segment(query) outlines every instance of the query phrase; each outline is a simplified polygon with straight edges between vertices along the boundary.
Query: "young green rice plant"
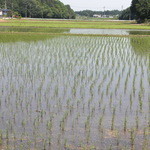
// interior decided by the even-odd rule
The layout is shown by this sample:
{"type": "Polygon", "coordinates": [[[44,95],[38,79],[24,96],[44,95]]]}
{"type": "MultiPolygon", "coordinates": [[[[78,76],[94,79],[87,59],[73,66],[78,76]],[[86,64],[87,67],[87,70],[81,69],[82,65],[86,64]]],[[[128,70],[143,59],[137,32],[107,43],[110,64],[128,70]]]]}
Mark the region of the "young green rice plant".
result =
{"type": "Polygon", "coordinates": [[[111,123],[111,130],[114,130],[115,117],[116,113],[116,107],[114,107],[113,110],[111,123]]]}
{"type": "Polygon", "coordinates": [[[136,124],[136,130],[140,129],[139,128],[139,120],[138,109],[136,112],[136,116],[135,120],[136,124]]]}
{"type": "Polygon", "coordinates": [[[99,127],[98,125],[99,129],[101,129],[103,122],[103,116],[104,115],[100,116],[99,121],[99,127]]]}
{"type": "Polygon", "coordinates": [[[2,132],[0,129],[0,146],[2,145],[2,141],[3,137],[2,132]]]}
{"type": "MultiPolygon", "coordinates": [[[[0,128],[2,128],[3,140],[3,145],[7,145],[6,140],[6,136],[9,140],[9,144],[15,145],[15,149],[19,148],[24,149],[21,145],[28,149],[60,149],[67,144],[71,145],[77,149],[80,141],[88,142],[87,147],[94,144],[99,145],[98,149],[109,149],[110,144],[112,149],[118,149],[115,147],[124,148],[124,140],[128,142],[128,128],[131,128],[133,122],[140,132],[146,126],[150,126],[149,116],[147,115],[150,109],[147,104],[148,100],[149,79],[148,75],[149,69],[149,57],[143,53],[139,55],[132,46],[130,38],[124,37],[107,37],[85,36],[58,36],[44,41],[23,41],[12,43],[0,43],[0,120],[0,128]],[[118,138],[115,134],[115,126],[118,126],[118,138]],[[143,116],[145,117],[144,122],[140,122],[143,116]],[[122,128],[126,132],[125,136],[122,132],[122,128]],[[8,130],[8,136],[6,134],[3,130],[8,130]],[[31,143],[26,145],[26,141],[31,141],[31,143]],[[22,135],[22,142],[18,140],[22,135]],[[141,100],[139,99],[138,94],[141,94],[141,100]],[[109,135],[106,131],[110,128],[109,135]],[[142,108],[142,112],[140,115],[140,108],[142,108]],[[103,143],[108,143],[105,147],[103,143]],[[133,111],[127,111],[128,108],[133,111]],[[66,139],[70,138],[66,143],[66,139]],[[135,108],[138,104],[138,109],[135,108]],[[111,109],[112,114],[109,113],[111,109]],[[120,112],[118,110],[120,106],[120,112]],[[140,106],[142,102],[142,107],[140,106]],[[138,115],[136,113],[137,109],[138,115]]],[[[137,139],[137,143],[131,141],[134,141],[134,134],[130,133],[130,141],[133,145],[137,144],[140,138],[137,139]]],[[[12,35],[5,41],[13,41],[9,38],[13,36],[12,35]]],[[[148,140],[148,136],[146,136],[144,141],[148,140]]],[[[127,145],[125,149],[130,149],[127,145]]]]}
{"type": "Polygon", "coordinates": [[[51,122],[53,121],[47,121],[47,128],[50,132],[52,129],[53,123],[51,122]]]}
{"type": "Polygon", "coordinates": [[[124,120],[124,132],[128,131],[127,130],[127,111],[126,109],[124,120]]]}
{"type": "Polygon", "coordinates": [[[106,109],[106,105],[105,105],[102,110],[102,114],[104,117],[106,109]]]}
{"type": "Polygon", "coordinates": [[[95,112],[95,107],[94,105],[91,111],[91,118],[92,118],[95,112]]]}
{"type": "Polygon", "coordinates": [[[117,148],[119,148],[120,140],[121,136],[120,138],[119,131],[117,131],[116,135],[117,133],[116,137],[117,135],[117,148]]]}
{"type": "Polygon", "coordinates": [[[113,102],[112,98],[110,98],[109,105],[110,108],[112,108],[112,100],[113,102]]]}
{"type": "Polygon", "coordinates": [[[90,129],[87,133],[86,138],[86,142],[89,143],[90,139],[90,129]]]}
{"type": "Polygon", "coordinates": [[[140,112],[142,112],[143,106],[142,96],[143,95],[139,94],[139,104],[140,112]]]}
{"type": "Polygon", "coordinates": [[[9,132],[10,131],[6,130],[6,136],[7,142],[9,139],[9,132]]]}
{"type": "Polygon", "coordinates": [[[144,150],[147,149],[145,150],[149,149],[149,134],[150,132],[149,127],[145,127],[143,130],[143,150],[144,150]]]}
{"type": "Polygon", "coordinates": [[[133,129],[131,129],[130,134],[130,138],[131,148],[134,149],[135,139],[136,133],[135,135],[135,130],[133,129]]]}
{"type": "Polygon", "coordinates": [[[78,108],[81,102],[80,100],[77,100],[77,108],[78,108]]]}
{"type": "Polygon", "coordinates": [[[128,76],[126,76],[125,84],[124,88],[124,92],[126,92],[127,88],[128,80],[128,76]]]}
{"type": "Polygon", "coordinates": [[[121,110],[122,104],[122,96],[120,96],[119,105],[120,110],[121,110]]]}
{"type": "Polygon", "coordinates": [[[89,109],[92,101],[92,98],[91,97],[88,101],[88,107],[89,109]]]}
{"type": "Polygon", "coordinates": [[[64,142],[64,148],[68,147],[67,146],[67,139],[65,139],[64,142]]]}
{"type": "Polygon", "coordinates": [[[52,142],[51,144],[51,136],[49,136],[48,141],[49,146],[51,146],[52,142]]]}
{"type": "Polygon", "coordinates": [[[112,146],[113,148],[112,143],[109,148],[109,150],[112,150],[112,146]]]}
{"type": "Polygon", "coordinates": [[[87,118],[85,122],[85,128],[86,130],[90,130],[90,116],[91,115],[87,116],[87,118]]]}
{"type": "Polygon", "coordinates": [[[132,95],[133,94],[130,94],[130,112],[132,109],[133,102],[132,95]]]}
{"type": "Polygon", "coordinates": [[[78,121],[80,116],[80,115],[79,111],[75,119],[77,121],[78,121]]]}

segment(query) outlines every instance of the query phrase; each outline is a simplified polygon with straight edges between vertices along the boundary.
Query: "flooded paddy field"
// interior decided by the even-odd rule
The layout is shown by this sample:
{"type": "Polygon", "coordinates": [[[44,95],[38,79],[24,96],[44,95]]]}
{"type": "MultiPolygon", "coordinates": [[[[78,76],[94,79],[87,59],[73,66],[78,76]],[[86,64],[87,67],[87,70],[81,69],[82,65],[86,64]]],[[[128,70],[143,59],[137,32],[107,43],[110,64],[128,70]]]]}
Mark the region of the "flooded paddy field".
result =
{"type": "Polygon", "coordinates": [[[0,128],[0,149],[22,150],[31,149],[43,150],[56,149],[80,150],[85,149],[109,150],[107,149],[117,150],[125,149],[148,150],[150,147],[150,77],[149,71],[150,63],[150,37],[116,37],[82,36],[49,36],[40,38],[27,40],[18,40],[17,35],[13,34],[11,38],[15,37],[13,41],[9,40],[10,34],[6,35],[0,38],[0,128]]]}
{"type": "Polygon", "coordinates": [[[71,28],[47,28],[39,27],[41,28],[37,27],[0,27],[0,32],[25,32],[42,33],[54,33],[61,34],[59,33],[74,34],[80,34],[87,35],[85,34],[98,35],[150,35],[150,30],[133,29],[81,29],[73,28],[75,29],[71,28]]]}

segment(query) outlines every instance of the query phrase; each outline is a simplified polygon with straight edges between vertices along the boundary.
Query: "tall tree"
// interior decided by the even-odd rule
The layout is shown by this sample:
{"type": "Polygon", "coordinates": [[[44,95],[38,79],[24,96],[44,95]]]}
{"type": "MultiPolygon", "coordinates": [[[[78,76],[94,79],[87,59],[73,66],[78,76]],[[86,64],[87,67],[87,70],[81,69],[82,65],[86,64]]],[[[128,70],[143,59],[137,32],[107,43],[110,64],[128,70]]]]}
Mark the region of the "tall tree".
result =
{"type": "Polygon", "coordinates": [[[59,0],[0,0],[0,8],[5,8],[5,1],[6,1],[7,8],[15,12],[18,12],[22,17],[26,17],[43,18],[60,18],[69,19],[67,18],[73,19],[75,18],[75,14],[73,10],[67,5],[65,5],[61,2],[59,0]]]}
{"type": "Polygon", "coordinates": [[[131,8],[131,12],[132,16],[136,18],[137,22],[141,23],[145,21],[145,20],[149,20],[150,18],[150,0],[132,0],[131,8]]]}
{"type": "Polygon", "coordinates": [[[131,14],[130,7],[126,9],[122,11],[122,12],[119,17],[119,20],[129,20],[134,18],[131,18],[131,14]]]}

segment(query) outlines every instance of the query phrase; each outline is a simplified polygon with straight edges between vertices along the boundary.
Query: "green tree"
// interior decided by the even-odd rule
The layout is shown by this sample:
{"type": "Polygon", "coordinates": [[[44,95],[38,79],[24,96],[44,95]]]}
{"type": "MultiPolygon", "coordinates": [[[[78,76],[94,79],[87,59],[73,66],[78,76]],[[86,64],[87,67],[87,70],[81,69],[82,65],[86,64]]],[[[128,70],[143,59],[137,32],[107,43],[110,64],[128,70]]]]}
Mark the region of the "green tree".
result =
{"type": "Polygon", "coordinates": [[[145,20],[149,20],[150,18],[150,0],[132,0],[131,8],[131,12],[132,16],[136,18],[137,22],[140,23],[144,22],[145,20]]]}
{"type": "Polygon", "coordinates": [[[121,15],[119,16],[119,20],[129,20],[134,18],[131,18],[131,12],[130,7],[122,11],[121,15]]]}
{"type": "MultiPolygon", "coordinates": [[[[82,11],[76,11],[75,13],[81,16],[93,17],[94,14],[103,15],[104,13],[104,11],[94,11],[88,10],[84,10],[82,11]]],[[[112,15],[116,16],[121,14],[121,11],[117,10],[106,10],[105,13],[105,15],[112,15]]]]}
{"type": "Polygon", "coordinates": [[[63,3],[58,0],[0,0],[0,8],[5,8],[5,2],[8,9],[12,10],[12,12],[18,12],[23,17],[43,18],[60,18],[69,19],[73,19],[75,18],[75,14],[73,10],[68,5],[64,5],[63,3]]]}

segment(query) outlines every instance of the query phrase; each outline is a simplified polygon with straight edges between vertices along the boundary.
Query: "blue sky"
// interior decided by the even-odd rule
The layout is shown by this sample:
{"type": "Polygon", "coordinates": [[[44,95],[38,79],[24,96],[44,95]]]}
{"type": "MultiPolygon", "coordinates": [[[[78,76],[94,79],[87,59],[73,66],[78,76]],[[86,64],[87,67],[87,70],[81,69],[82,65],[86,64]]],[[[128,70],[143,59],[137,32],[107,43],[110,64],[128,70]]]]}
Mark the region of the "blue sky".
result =
{"type": "Polygon", "coordinates": [[[73,10],[74,8],[75,12],[77,10],[87,10],[85,9],[94,10],[104,10],[104,6],[105,8],[105,10],[112,10],[116,9],[121,10],[122,8],[124,9],[130,6],[132,0],[59,0],[65,4],[69,4],[73,10]]]}

